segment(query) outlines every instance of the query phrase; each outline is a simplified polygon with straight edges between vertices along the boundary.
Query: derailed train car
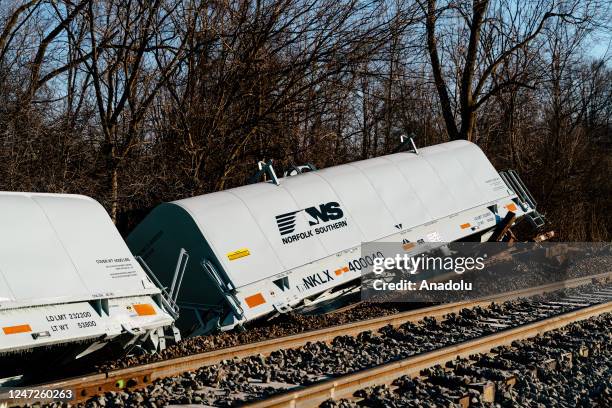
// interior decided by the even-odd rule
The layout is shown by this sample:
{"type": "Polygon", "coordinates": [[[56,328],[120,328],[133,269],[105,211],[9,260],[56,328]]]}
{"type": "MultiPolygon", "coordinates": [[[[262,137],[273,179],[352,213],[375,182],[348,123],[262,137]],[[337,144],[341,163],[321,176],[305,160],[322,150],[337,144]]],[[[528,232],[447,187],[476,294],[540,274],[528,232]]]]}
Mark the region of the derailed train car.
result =
{"type": "Polygon", "coordinates": [[[126,240],[130,249],[170,291],[180,307],[179,327],[187,334],[200,334],[217,329],[226,330],[248,321],[277,312],[284,312],[333,296],[354,286],[370,254],[361,254],[361,242],[378,241],[409,243],[420,242],[450,242],[468,237],[484,240],[511,210],[518,218],[535,214],[535,203],[515,174],[499,174],[477,146],[467,141],[454,141],[411,152],[399,153],[282,178],[279,182],[262,182],[228,190],[163,204],[154,209],[126,240]]]}
{"type": "Polygon", "coordinates": [[[165,347],[164,328],[171,327],[174,318],[162,304],[161,291],[148,277],[131,253],[102,206],[91,198],[74,195],[0,192],[0,354],[1,368],[5,368],[11,358],[25,351],[39,350],[47,356],[53,356],[52,349],[62,347],[71,351],[65,356],[68,360],[84,356],[112,342],[118,342],[124,349],[142,343],[157,349],[165,347]]]}

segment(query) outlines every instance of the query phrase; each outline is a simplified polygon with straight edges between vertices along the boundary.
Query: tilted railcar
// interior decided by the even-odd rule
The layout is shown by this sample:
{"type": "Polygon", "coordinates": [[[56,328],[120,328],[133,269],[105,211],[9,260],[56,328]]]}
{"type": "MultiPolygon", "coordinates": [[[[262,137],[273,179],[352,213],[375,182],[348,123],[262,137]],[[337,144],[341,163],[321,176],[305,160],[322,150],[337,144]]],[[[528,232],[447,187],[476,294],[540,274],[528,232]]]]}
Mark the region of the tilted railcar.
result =
{"type": "Polygon", "coordinates": [[[11,358],[25,351],[43,350],[46,356],[53,356],[53,347],[71,350],[65,357],[71,359],[81,357],[99,349],[111,342],[119,342],[124,349],[142,342],[153,348],[163,348],[165,342],[163,330],[171,326],[175,318],[163,307],[160,289],[151,281],[130,252],[108,215],[99,203],[88,197],[72,195],[0,192],[0,367],[5,368],[11,358]]]}
{"type": "Polygon", "coordinates": [[[275,312],[285,312],[333,295],[359,281],[361,259],[369,254],[360,254],[362,242],[377,241],[410,243],[419,242],[450,242],[469,237],[484,240],[511,210],[518,218],[528,215],[537,221],[535,203],[514,172],[500,175],[476,145],[466,141],[454,141],[409,152],[403,152],[281,178],[279,182],[268,181],[163,204],[154,209],[126,240],[130,249],[170,292],[180,307],[179,325],[186,333],[199,334],[218,329],[224,330],[275,312]]]}

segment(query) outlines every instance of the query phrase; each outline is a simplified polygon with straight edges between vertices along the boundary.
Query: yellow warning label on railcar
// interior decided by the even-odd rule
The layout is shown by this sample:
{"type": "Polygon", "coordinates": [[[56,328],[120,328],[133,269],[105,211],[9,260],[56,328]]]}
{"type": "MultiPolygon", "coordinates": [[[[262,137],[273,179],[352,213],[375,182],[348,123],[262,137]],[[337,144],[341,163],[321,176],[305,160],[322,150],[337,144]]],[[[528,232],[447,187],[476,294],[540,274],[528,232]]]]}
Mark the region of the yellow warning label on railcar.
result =
{"type": "Polygon", "coordinates": [[[243,248],[236,251],[228,253],[227,256],[230,261],[232,261],[240,258],[245,257],[250,255],[250,251],[246,248],[243,248]]]}

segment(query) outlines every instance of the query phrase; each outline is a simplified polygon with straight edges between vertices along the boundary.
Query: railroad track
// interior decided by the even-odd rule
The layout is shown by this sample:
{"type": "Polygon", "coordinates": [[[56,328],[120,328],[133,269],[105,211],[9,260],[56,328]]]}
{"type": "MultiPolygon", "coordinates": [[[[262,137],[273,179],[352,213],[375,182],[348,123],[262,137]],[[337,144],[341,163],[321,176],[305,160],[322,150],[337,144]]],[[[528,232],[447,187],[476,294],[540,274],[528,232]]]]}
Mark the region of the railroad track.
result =
{"type": "MultiPolygon", "coordinates": [[[[133,390],[145,387],[157,379],[175,376],[185,372],[228,360],[261,354],[266,356],[276,351],[297,348],[311,342],[330,342],[338,336],[353,336],[366,331],[375,331],[389,325],[398,326],[410,322],[416,322],[426,317],[439,317],[452,313],[457,313],[465,308],[484,307],[494,302],[501,302],[519,298],[530,297],[555,291],[560,289],[580,286],[590,282],[594,279],[605,280],[611,278],[612,272],[585,278],[574,279],[561,283],[552,284],[519,291],[511,292],[473,302],[462,302],[425,308],[393,315],[299,334],[280,338],[168,360],[134,367],[95,374],[39,385],[36,389],[45,390],[68,389],[74,391],[76,398],[72,402],[82,402],[96,395],[109,391],[133,390]]],[[[539,330],[550,330],[551,326],[536,326],[544,323],[533,323],[530,329],[520,328],[508,330],[493,335],[483,347],[490,347],[491,341],[500,341],[511,333],[533,333],[539,330]]],[[[585,308],[557,318],[558,323],[572,318],[577,319],[590,313],[604,313],[611,306],[608,303],[585,308]]],[[[296,393],[285,394],[256,404],[296,404],[295,398],[306,398],[304,392],[296,391],[296,393]]],[[[333,384],[338,384],[338,378],[315,386],[320,397],[334,395],[338,392],[333,384]]],[[[413,357],[425,364],[430,364],[434,361],[441,361],[442,356],[432,352],[413,357]]],[[[454,356],[459,355],[463,345],[451,346],[447,351],[454,356]]],[[[18,405],[32,402],[25,400],[11,400],[10,403],[18,405]]],[[[388,366],[406,366],[397,362],[388,366]]],[[[382,366],[372,370],[382,370],[382,366]]]]}
{"type": "Polygon", "coordinates": [[[415,356],[351,374],[329,380],[291,392],[253,403],[244,406],[253,408],[274,407],[316,407],[325,401],[352,397],[356,391],[369,387],[387,384],[402,376],[416,376],[424,369],[438,364],[442,365],[446,362],[480,353],[487,352],[492,348],[510,344],[515,341],[532,337],[567,325],[571,323],[587,319],[605,313],[612,312],[612,302],[607,302],[511,329],[480,338],[415,356]]]}
{"type": "Polygon", "coordinates": [[[567,408],[579,406],[609,406],[612,399],[612,391],[608,387],[612,370],[612,348],[609,343],[612,333],[612,312],[569,324],[535,337],[515,341],[511,345],[497,346],[489,352],[473,354],[466,358],[459,358],[421,370],[419,375],[404,375],[396,379],[390,384],[380,384],[358,390],[350,398],[330,399],[321,404],[321,408],[357,408],[365,406],[399,406],[414,407],[459,405],[465,408],[472,406],[479,407],[494,403],[498,406],[557,406],[567,408]]]}

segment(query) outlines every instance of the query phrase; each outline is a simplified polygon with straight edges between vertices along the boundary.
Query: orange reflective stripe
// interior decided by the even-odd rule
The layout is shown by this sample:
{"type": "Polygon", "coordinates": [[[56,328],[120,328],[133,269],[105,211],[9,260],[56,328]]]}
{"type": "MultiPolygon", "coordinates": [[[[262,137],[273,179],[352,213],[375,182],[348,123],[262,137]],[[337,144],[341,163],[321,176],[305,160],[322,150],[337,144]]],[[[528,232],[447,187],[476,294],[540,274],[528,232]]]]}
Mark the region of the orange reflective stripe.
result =
{"type": "Polygon", "coordinates": [[[3,327],[3,332],[7,335],[14,334],[31,332],[32,330],[29,324],[23,324],[25,325],[20,325],[7,327],[3,327]]]}
{"type": "Polygon", "coordinates": [[[139,316],[156,315],[156,312],[153,306],[149,304],[134,304],[133,307],[136,312],[139,316]]]}
{"type": "Polygon", "coordinates": [[[460,225],[461,229],[465,229],[471,227],[471,224],[469,223],[465,223],[460,225]]]}
{"type": "Polygon", "coordinates": [[[348,272],[349,270],[348,266],[343,267],[345,268],[336,269],[334,272],[336,273],[336,276],[340,276],[341,275],[345,272],[348,272]]]}
{"type": "Polygon", "coordinates": [[[338,276],[340,276],[342,273],[349,272],[349,269],[346,265],[345,267],[335,270],[335,274],[338,276]]]}
{"type": "Polygon", "coordinates": [[[507,210],[513,212],[517,211],[517,208],[515,204],[513,203],[509,203],[511,204],[506,205],[507,210]]]}
{"type": "Polygon", "coordinates": [[[261,293],[256,294],[245,298],[245,300],[250,309],[251,308],[252,308],[260,305],[266,303],[265,299],[261,293]]]}

